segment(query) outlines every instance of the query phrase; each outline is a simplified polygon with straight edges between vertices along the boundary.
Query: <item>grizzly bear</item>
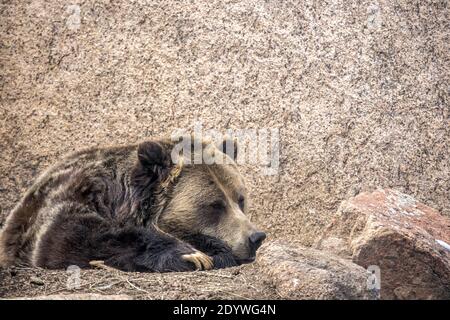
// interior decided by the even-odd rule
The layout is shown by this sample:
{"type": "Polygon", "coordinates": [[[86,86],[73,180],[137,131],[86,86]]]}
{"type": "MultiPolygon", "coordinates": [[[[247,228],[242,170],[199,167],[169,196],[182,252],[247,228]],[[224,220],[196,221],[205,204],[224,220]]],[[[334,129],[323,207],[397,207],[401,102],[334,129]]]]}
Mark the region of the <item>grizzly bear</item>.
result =
{"type": "MultiPolygon", "coordinates": [[[[10,214],[0,235],[0,265],[6,266],[19,264],[55,269],[75,265],[88,268],[91,260],[102,260],[108,266],[127,271],[167,272],[230,267],[254,261],[257,250],[266,236],[253,225],[245,214],[247,210],[247,190],[235,162],[236,151],[231,157],[227,149],[228,142],[215,147],[215,152],[222,152],[229,161],[225,164],[174,163],[170,154],[176,143],[168,139],[157,139],[134,145],[104,148],[93,148],[68,155],[41,175],[10,214]]],[[[202,149],[208,143],[201,140],[202,149]]]]}

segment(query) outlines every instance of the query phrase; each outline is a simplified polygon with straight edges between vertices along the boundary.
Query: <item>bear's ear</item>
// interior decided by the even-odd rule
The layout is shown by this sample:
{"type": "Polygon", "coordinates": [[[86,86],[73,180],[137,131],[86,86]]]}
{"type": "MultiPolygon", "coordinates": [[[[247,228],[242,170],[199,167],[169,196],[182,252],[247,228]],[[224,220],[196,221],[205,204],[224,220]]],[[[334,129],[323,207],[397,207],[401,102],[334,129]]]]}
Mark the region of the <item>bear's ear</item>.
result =
{"type": "Polygon", "coordinates": [[[165,167],[170,166],[170,155],[167,151],[165,147],[159,143],[154,141],[147,141],[140,144],[137,151],[138,155],[138,159],[141,164],[146,167],[158,166],[165,167]]]}
{"type": "Polygon", "coordinates": [[[171,169],[171,162],[170,153],[165,145],[153,141],[147,141],[139,144],[137,151],[138,162],[133,175],[135,181],[147,185],[156,181],[164,181],[168,176],[171,169]]]}
{"type": "Polygon", "coordinates": [[[236,160],[237,158],[238,150],[237,139],[229,136],[225,136],[225,137],[220,148],[222,152],[228,155],[231,159],[236,160]]]}

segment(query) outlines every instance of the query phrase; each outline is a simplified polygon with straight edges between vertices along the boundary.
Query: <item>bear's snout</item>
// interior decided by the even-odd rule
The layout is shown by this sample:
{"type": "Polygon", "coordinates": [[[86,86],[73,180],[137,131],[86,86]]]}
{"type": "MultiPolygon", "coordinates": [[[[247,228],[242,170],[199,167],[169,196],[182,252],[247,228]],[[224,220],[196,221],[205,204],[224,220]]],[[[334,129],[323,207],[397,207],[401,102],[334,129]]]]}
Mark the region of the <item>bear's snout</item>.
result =
{"type": "Polygon", "coordinates": [[[249,249],[249,258],[241,261],[244,263],[254,262],[256,256],[256,252],[266,238],[266,234],[264,232],[258,231],[250,235],[248,239],[249,249]]]}
{"type": "Polygon", "coordinates": [[[252,249],[256,252],[257,249],[261,246],[262,242],[266,239],[266,234],[263,232],[259,231],[254,233],[249,237],[249,242],[252,249]]]}

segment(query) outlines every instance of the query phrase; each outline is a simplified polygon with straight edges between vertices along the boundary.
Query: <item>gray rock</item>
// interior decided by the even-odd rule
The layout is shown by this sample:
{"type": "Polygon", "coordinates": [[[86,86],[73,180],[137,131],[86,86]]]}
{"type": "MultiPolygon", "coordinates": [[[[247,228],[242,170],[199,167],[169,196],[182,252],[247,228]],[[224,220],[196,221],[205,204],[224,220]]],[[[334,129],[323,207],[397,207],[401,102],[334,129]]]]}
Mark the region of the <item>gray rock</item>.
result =
{"type": "Polygon", "coordinates": [[[279,241],[268,243],[261,248],[258,259],[261,269],[275,287],[279,295],[285,299],[368,299],[377,297],[377,292],[366,289],[369,274],[366,270],[350,261],[333,255],[328,252],[323,252],[309,248],[291,245],[279,241]]]}
{"type": "Polygon", "coordinates": [[[45,282],[41,279],[38,277],[33,276],[33,277],[30,278],[30,283],[36,285],[42,286],[45,285],[45,282]]]}

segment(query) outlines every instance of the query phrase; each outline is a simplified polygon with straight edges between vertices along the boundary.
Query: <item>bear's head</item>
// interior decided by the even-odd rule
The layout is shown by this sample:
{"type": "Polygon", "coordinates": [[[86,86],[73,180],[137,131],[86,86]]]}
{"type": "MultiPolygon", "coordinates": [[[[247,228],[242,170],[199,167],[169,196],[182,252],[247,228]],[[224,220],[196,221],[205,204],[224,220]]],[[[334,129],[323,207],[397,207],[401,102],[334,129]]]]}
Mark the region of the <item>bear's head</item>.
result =
{"type": "Polygon", "coordinates": [[[138,150],[139,160],[143,166],[152,168],[153,173],[157,175],[159,183],[164,186],[164,205],[157,219],[157,224],[160,229],[181,238],[185,238],[195,234],[199,234],[218,239],[230,247],[237,262],[242,263],[248,263],[254,261],[256,253],[266,236],[264,232],[258,230],[255,225],[251,223],[247,215],[249,203],[248,192],[243,178],[239,171],[236,163],[237,149],[237,142],[226,139],[218,145],[208,142],[192,139],[190,156],[183,155],[176,149],[179,144],[165,140],[153,142],[146,142],[140,145],[138,150]],[[211,163],[211,157],[206,159],[207,154],[217,159],[211,163]],[[200,153],[201,163],[198,163],[200,153]],[[174,160],[174,154],[178,159],[174,160]]]}

